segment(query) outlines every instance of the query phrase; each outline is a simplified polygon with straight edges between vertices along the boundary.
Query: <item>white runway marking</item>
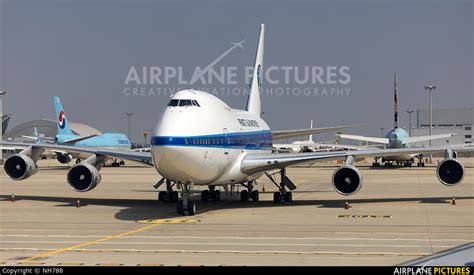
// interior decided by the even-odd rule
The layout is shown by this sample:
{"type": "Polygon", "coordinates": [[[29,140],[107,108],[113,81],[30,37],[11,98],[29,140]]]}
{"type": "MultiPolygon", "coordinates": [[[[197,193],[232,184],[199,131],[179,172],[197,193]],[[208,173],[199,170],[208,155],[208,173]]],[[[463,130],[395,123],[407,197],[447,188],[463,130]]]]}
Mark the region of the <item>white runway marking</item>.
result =
{"type": "MultiPolygon", "coordinates": [[[[451,246],[432,246],[428,244],[426,245],[404,245],[382,244],[315,244],[311,244],[303,243],[299,244],[287,243],[279,243],[275,244],[271,243],[220,243],[206,242],[202,243],[196,242],[125,242],[109,241],[107,242],[103,242],[100,244],[115,245],[128,245],[132,244],[137,245],[194,245],[217,246],[227,246],[225,245],[234,246],[277,246],[300,247],[388,247],[411,248],[423,248],[427,247],[446,248],[453,247],[451,246]]],[[[49,244],[75,244],[82,243],[82,241],[1,241],[0,243],[26,243],[49,244]]]]}
{"type": "MultiPolygon", "coordinates": [[[[123,236],[116,239],[138,239],[142,238],[159,239],[209,239],[213,240],[218,239],[251,240],[328,240],[355,241],[359,240],[364,241],[423,241],[442,242],[446,241],[459,242],[470,242],[474,241],[470,239],[428,239],[430,238],[422,239],[400,238],[355,238],[351,237],[346,238],[342,237],[341,238],[323,237],[250,237],[228,236],[218,236],[214,237],[198,236],[123,236]]],[[[42,238],[46,237],[59,238],[100,238],[109,236],[107,235],[0,235],[0,238],[5,237],[15,237],[36,238],[34,237],[42,238]]]]}

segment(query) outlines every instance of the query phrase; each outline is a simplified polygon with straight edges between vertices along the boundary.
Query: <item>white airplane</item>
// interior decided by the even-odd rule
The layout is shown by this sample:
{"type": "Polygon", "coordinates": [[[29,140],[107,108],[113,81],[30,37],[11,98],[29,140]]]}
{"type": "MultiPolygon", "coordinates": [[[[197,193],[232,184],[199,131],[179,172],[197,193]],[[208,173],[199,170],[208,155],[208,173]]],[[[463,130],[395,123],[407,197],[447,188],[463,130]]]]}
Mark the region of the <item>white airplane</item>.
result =
{"type": "MultiPolygon", "coordinates": [[[[384,148],[410,148],[412,144],[420,142],[438,139],[443,139],[451,137],[456,134],[452,133],[434,135],[410,137],[408,133],[403,129],[399,128],[398,119],[398,103],[396,81],[396,73],[394,76],[394,127],[388,131],[385,137],[370,137],[357,135],[337,134],[340,138],[374,143],[384,148]]],[[[391,166],[393,162],[407,166],[411,166],[416,156],[419,160],[417,166],[424,166],[423,157],[421,154],[406,154],[402,155],[385,156],[381,157],[382,163],[385,163],[385,166],[391,166]]],[[[372,165],[375,166],[381,166],[378,161],[379,157],[376,157],[372,165]]]]}
{"type": "MultiPolygon", "coordinates": [[[[305,153],[308,152],[317,152],[335,150],[359,150],[371,148],[368,146],[360,146],[340,144],[339,145],[338,140],[334,141],[324,142],[315,142],[313,139],[313,134],[310,134],[308,140],[297,141],[287,144],[278,143],[274,143],[273,146],[274,152],[280,153],[283,152],[305,153]]],[[[310,129],[313,129],[313,120],[311,120],[310,129]]],[[[361,126],[359,125],[352,125],[355,126],[361,126]]]]}
{"type": "Polygon", "coordinates": [[[350,151],[278,154],[272,154],[272,140],[276,139],[317,133],[319,129],[294,130],[272,132],[261,116],[261,103],[260,94],[262,81],[263,50],[265,25],[261,25],[259,40],[250,92],[245,111],[233,109],[216,97],[205,92],[192,90],[183,90],[174,94],[157,123],[152,142],[152,152],[129,152],[113,150],[103,150],[44,144],[34,144],[18,154],[12,156],[5,161],[4,170],[9,177],[15,180],[23,180],[33,175],[37,170],[36,161],[43,150],[51,148],[76,152],[86,152],[92,154],[87,160],[72,167],[67,174],[67,180],[73,191],[84,192],[94,189],[101,181],[100,169],[107,158],[118,158],[138,161],[152,165],[163,178],[154,186],[158,188],[161,184],[166,183],[166,190],[159,193],[159,200],[177,202],[177,213],[192,215],[196,214],[196,204],[191,199],[193,189],[195,185],[208,186],[209,190],[202,191],[201,200],[219,200],[220,192],[214,188],[220,185],[227,189],[236,185],[243,185],[247,188],[240,193],[242,201],[259,201],[259,193],[253,187],[256,180],[268,171],[279,170],[280,179],[272,178],[279,189],[272,198],[275,203],[292,202],[292,190],[296,187],[286,175],[286,167],[293,165],[340,159],[346,163],[337,169],[332,176],[332,184],[337,193],[344,195],[352,195],[361,188],[363,180],[361,172],[353,166],[355,158],[413,153],[444,152],[446,157],[437,167],[438,178],[445,186],[454,186],[460,183],[464,176],[464,166],[456,159],[457,151],[474,151],[472,147],[455,146],[432,148],[415,148],[378,149],[350,151]],[[181,197],[172,189],[175,185],[181,192],[181,197]]]}

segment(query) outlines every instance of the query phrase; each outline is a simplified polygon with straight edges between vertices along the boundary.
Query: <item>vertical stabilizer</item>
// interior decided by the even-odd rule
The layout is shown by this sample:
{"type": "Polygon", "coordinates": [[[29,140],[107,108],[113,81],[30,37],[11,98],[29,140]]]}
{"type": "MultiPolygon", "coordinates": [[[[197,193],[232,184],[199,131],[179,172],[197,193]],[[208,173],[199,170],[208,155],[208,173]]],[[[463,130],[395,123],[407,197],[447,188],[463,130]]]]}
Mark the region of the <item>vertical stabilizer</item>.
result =
{"type": "Polygon", "coordinates": [[[71,130],[62,105],[60,100],[59,97],[55,96],[54,95],[53,99],[55,110],[55,117],[57,125],[57,134],[60,135],[73,135],[72,131],[71,130]]]}
{"type": "MultiPolygon", "coordinates": [[[[313,136],[311,133],[309,136],[309,141],[313,141],[313,136]]],[[[311,120],[310,127],[311,130],[313,127],[313,120],[311,120]]]]}
{"type": "Polygon", "coordinates": [[[395,73],[394,76],[394,129],[398,129],[399,128],[398,117],[398,107],[397,90],[397,77],[395,73]]]}
{"type": "Polygon", "coordinates": [[[257,49],[254,68],[249,97],[248,99],[247,106],[246,110],[250,112],[259,117],[261,116],[261,101],[260,94],[262,86],[263,70],[264,41],[264,37],[265,27],[262,23],[261,27],[257,49]]]}

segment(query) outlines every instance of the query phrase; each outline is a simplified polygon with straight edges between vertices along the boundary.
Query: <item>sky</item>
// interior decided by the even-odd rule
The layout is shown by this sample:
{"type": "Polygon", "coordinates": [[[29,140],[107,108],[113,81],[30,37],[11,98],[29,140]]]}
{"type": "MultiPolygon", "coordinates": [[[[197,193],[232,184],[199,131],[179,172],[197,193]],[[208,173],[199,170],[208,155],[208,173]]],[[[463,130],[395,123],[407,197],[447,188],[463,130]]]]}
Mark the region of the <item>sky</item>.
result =
{"type": "Polygon", "coordinates": [[[314,119],[315,127],[357,124],[366,125],[347,132],[380,136],[380,127],[388,128],[393,125],[393,74],[397,73],[400,120],[402,126],[408,125],[408,116],[404,111],[427,108],[428,96],[422,87],[432,84],[438,87],[433,96],[433,108],[473,108],[473,1],[281,1],[258,0],[254,1],[114,1],[110,0],[88,1],[67,0],[63,1],[22,1],[0,0],[0,89],[8,92],[4,100],[4,113],[12,114],[11,126],[34,119],[54,117],[52,96],[60,96],[70,121],[87,123],[103,132],[128,132],[128,118],[125,113],[133,112],[131,141],[143,141],[142,133],[153,128],[172,91],[188,88],[211,90],[224,88],[228,92],[218,92],[218,96],[233,108],[244,109],[247,98],[245,92],[249,82],[244,73],[246,66],[253,66],[260,23],[266,25],[264,70],[271,68],[270,81],[264,77],[262,103],[263,117],[273,130],[309,128],[309,120],[314,119]],[[226,80],[211,75],[212,84],[207,80],[188,83],[197,69],[204,68],[242,39],[244,48],[235,47],[212,67],[217,73],[223,68],[226,80]],[[142,73],[143,68],[163,72],[154,83],[142,73]],[[182,81],[172,75],[180,69],[182,81]],[[132,93],[133,89],[142,89],[145,93],[132,93]],[[312,77],[314,67],[320,78],[312,77]],[[163,78],[168,67],[168,79],[163,78]],[[137,75],[129,74],[135,68],[137,75]],[[304,77],[306,68],[310,77],[304,77]]]}

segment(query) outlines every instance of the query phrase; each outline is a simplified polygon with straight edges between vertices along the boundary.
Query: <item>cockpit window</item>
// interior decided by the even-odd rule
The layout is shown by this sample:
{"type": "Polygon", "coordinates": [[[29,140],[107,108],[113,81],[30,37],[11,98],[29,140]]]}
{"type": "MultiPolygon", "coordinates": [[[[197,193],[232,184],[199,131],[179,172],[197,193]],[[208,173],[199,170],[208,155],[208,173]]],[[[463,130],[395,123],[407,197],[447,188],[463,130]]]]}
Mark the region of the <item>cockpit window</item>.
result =
{"type": "Polygon", "coordinates": [[[172,99],[168,104],[167,106],[173,107],[180,106],[178,107],[195,106],[200,107],[200,106],[196,100],[182,99],[172,99]]]}
{"type": "Polygon", "coordinates": [[[171,107],[178,106],[179,102],[179,100],[177,99],[172,99],[167,106],[173,106],[171,107]]]}
{"type": "Polygon", "coordinates": [[[179,101],[179,105],[180,107],[187,106],[192,106],[191,100],[182,99],[179,101]]]}

